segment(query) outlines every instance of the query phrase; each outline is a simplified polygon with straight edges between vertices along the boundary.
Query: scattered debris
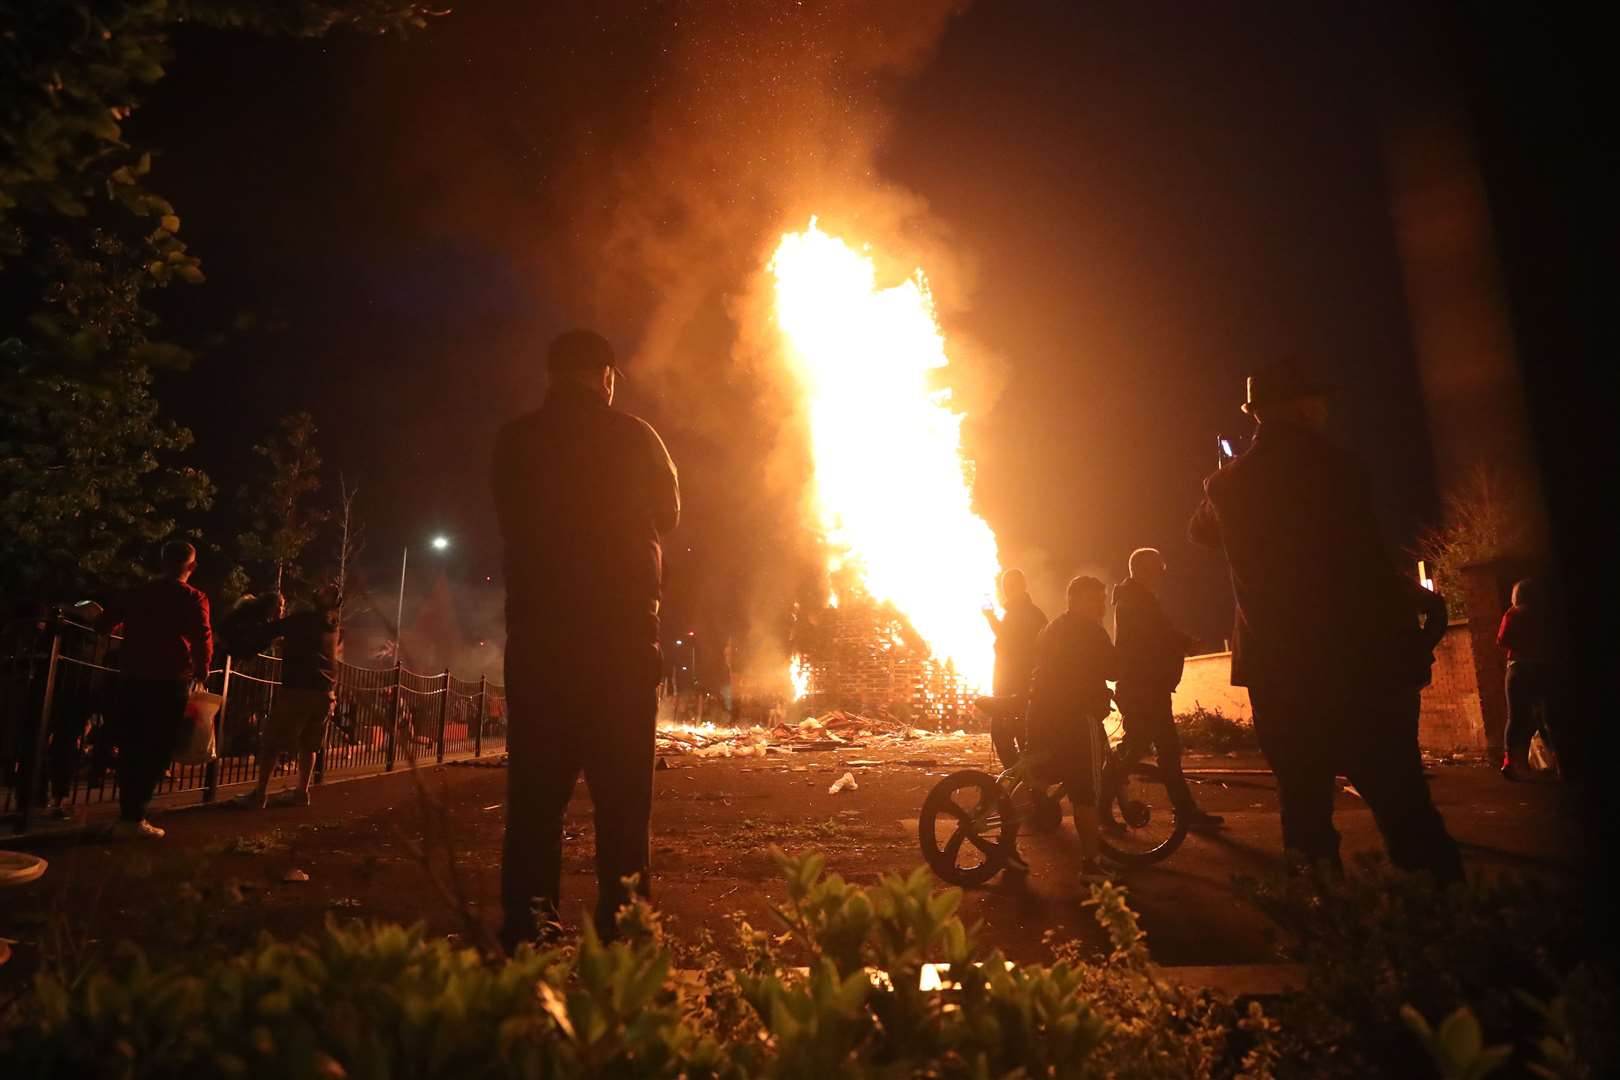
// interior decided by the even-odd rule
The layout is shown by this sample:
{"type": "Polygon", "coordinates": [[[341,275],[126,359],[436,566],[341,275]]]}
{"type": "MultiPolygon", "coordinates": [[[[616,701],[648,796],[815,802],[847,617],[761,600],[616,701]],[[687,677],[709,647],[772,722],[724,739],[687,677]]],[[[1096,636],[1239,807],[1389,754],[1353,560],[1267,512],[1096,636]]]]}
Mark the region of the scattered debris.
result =
{"type": "Polygon", "coordinates": [[[308,883],[311,879],[309,874],[305,870],[295,868],[286,872],[282,879],[283,883],[308,883]]]}
{"type": "Polygon", "coordinates": [[[858,790],[858,786],[852,773],[847,771],[828,788],[829,795],[836,795],[848,791],[858,790]]]}
{"type": "Polygon", "coordinates": [[[694,757],[763,757],[775,753],[800,753],[863,748],[868,741],[895,742],[942,737],[940,733],[925,731],[888,716],[868,716],[841,709],[834,709],[818,717],[808,717],[795,724],[779,722],[767,727],[727,728],[708,722],[698,725],[664,724],[658,728],[656,750],[662,756],[690,755],[694,757]]]}
{"type": "Polygon", "coordinates": [[[233,837],[221,844],[217,849],[221,854],[257,856],[278,853],[286,850],[289,845],[279,830],[274,829],[267,832],[255,834],[244,834],[233,837]]]}

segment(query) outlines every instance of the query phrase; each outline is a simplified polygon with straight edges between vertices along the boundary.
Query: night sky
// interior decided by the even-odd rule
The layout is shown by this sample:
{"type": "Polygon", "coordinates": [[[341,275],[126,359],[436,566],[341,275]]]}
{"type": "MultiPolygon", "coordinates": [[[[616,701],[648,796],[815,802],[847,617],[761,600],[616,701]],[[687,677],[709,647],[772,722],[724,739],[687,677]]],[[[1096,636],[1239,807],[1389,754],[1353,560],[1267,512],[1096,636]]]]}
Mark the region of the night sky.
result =
{"type": "MultiPolygon", "coordinates": [[[[172,415],[196,429],[200,458],[230,495],[253,459],[248,446],[294,408],[315,413],[327,462],[360,483],[376,576],[387,583],[400,546],[445,531],[457,541],[446,567],[461,581],[498,575],[499,550],[486,476],[497,425],[541,400],[545,342],[574,322],[593,323],[618,345],[631,375],[620,403],[661,429],[682,472],[688,516],[669,546],[669,623],[736,629],[773,551],[798,543],[749,488],[759,457],[760,404],[733,351],[735,305],[774,234],[792,227],[824,175],[918,197],[919,251],[949,249],[954,265],[934,267],[944,326],[979,372],[970,432],[981,508],[1010,559],[1031,569],[1040,601],[1055,612],[1062,578],[1081,570],[1118,577],[1133,546],[1160,545],[1172,566],[1167,605],[1200,638],[1219,644],[1231,610],[1223,566],[1181,536],[1220,433],[1243,434],[1242,375],[1287,353],[1344,387],[1333,431],[1368,462],[1396,550],[1433,514],[1435,499],[1385,184],[1381,139],[1387,117],[1424,100],[1418,69],[1440,79],[1425,33],[1399,16],[1323,12],[1315,6],[983,2],[948,20],[919,3],[915,40],[889,4],[879,33],[903,60],[870,59],[854,92],[838,76],[815,90],[813,135],[835,136],[797,156],[771,130],[781,117],[796,138],[795,83],[868,40],[860,5],[696,5],[704,14],[656,5],[551,6],[493,0],[466,4],[406,41],[340,35],[314,43],[184,31],[171,71],[137,121],[161,150],[154,185],[173,199],[210,282],[164,301],[180,337],[224,332],[193,372],[162,388],[172,415]],[[654,318],[681,265],[639,274],[647,253],[623,245],[624,199],[644,199],[652,231],[690,245],[692,287],[673,335],[654,318]],[[723,228],[699,224],[707,168],[726,208],[723,228]],[[754,54],[789,56],[800,39],[808,52],[772,81],[754,54]],[[846,128],[859,149],[844,160],[835,135],[846,128]],[[715,44],[733,12],[737,39],[715,44]]],[[[829,214],[848,194],[828,191],[829,214]]]]}

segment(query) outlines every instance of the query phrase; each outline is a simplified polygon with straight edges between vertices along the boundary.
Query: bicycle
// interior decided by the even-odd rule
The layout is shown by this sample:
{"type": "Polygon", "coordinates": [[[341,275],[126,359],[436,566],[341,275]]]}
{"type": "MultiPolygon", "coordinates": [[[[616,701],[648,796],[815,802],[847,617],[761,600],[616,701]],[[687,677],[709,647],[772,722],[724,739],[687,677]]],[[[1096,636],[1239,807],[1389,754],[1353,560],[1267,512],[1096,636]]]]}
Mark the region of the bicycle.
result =
{"type": "MultiPolygon", "coordinates": [[[[1062,823],[1062,784],[1044,783],[1032,776],[1032,767],[1021,763],[996,775],[973,768],[950,773],[934,786],[925,799],[919,819],[919,837],[925,861],[941,879],[958,886],[982,885],[1005,869],[1015,854],[1018,832],[1027,825],[1032,832],[1052,831],[1062,823]],[[952,822],[957,827],[946,836],[944,832],[952,822]]],[[[1101,764],[1102,852],[1122,865],[1147,865],[1170,857],[1184,842],[1188,828],[1171,799],[1160,766],[1141,762],[1120,766],[1114,748],[1122,734],[1117,714],[1111,714],[1112,725],[1104,721],[1104,760],[1101,764]]],[[[983,714],[1007,721],[1022,704],[1005,699],[979,698],[974,705],[983,714]]]]}

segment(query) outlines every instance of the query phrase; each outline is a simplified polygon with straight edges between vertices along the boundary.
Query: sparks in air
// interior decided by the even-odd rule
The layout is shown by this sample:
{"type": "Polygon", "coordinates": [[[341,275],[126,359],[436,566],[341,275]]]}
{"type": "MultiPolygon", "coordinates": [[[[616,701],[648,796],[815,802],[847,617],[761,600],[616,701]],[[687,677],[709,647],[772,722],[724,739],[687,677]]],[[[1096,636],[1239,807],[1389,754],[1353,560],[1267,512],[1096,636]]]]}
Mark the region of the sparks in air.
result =
{"type": "Polygon", "coordinates": [[[949,662],[968,687],[989,689],[994,637],[980,610],[998,572],[997,541],[986,523],[972,510],[970,485],[961,447],[962,413],[954,409],[949,390],[939,385],[939,375],[950,363],[926,279],[920,269],[898,285],[879,287],[872,258],[822,230],[813,217],[804,231],[784,235],[768,267],[775,280],[775,312],[785,360],[801,391],[808,416],[814,505],[834,582],[848,582],[903,614],[939,661],[949,662]]]}

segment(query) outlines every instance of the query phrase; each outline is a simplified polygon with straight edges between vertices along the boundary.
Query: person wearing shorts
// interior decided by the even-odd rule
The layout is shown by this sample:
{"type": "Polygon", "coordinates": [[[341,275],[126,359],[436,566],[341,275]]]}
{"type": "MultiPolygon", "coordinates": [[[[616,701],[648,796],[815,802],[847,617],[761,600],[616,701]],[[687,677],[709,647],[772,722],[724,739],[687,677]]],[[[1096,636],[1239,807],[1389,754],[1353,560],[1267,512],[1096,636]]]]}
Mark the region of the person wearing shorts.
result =
{"type": "Polygon", "coordinates": [[[321,749],[335,696],[330,689],[306,689],[284,686],[278,693],[264,730],[263,741],[267,751],[300,755],[314,755],[321,749]]]}
{"type": "Polygon", "coordinates": [[[313,608],[293,613],[270,626],[269,636],[282,639],[282,678],[270,713],[262,725],[258,779],[256,790],[238,797],[235,805],[250,809],[262,809],[270,803],[269,783],[282,753],[294,755],[298,774],[297,785],[275,796],[279,805],[308,806],[316,756],[322,746],[335,698],[336,665],[341,651],[340,613],[342,597],[336,586],[327,585],[316,591],[313,608]]]}

